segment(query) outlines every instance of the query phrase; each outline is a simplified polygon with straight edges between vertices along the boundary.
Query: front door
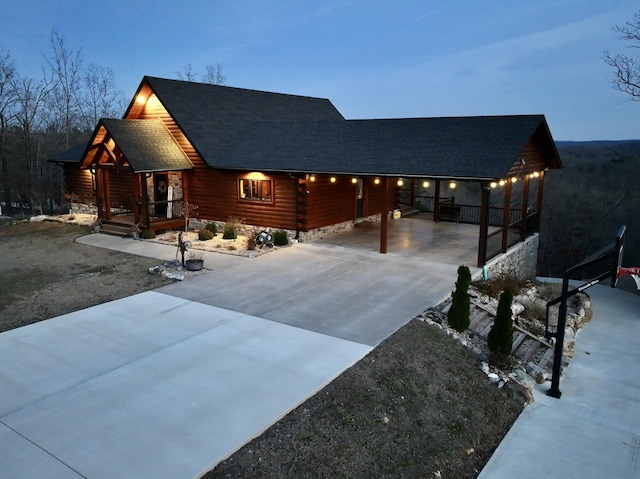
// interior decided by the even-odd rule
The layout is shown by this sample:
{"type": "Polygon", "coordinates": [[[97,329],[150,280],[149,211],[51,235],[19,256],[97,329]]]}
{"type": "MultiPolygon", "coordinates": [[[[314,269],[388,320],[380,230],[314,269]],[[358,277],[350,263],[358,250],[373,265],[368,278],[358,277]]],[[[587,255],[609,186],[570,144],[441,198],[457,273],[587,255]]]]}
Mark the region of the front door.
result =
{"type": "Polygon", "coordinates": [[[168,184],[168,178],[166,173],[155,173],[154,176],[154,192],[155,214],[158,217],[167,217],[168,184]]]}

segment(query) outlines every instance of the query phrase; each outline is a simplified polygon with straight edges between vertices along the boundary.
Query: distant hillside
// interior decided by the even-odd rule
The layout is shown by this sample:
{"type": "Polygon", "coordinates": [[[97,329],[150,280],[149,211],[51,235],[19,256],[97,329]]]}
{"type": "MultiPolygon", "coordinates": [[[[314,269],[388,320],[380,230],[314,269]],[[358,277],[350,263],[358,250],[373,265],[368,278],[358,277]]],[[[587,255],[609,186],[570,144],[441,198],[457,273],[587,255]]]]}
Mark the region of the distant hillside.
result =
{"type": "Polygon", "coordinates": [[[539,274],[557,276],[566,269],[612,241],[620,225],[626,224],[628,229],[624,263],[627,266],[640,266],[640,140],[621,141],[555,142],[564,168],[558,171],[550,171],[545,182],[545,201],[541,234],[541,245],[539,263],[539,274]]]}

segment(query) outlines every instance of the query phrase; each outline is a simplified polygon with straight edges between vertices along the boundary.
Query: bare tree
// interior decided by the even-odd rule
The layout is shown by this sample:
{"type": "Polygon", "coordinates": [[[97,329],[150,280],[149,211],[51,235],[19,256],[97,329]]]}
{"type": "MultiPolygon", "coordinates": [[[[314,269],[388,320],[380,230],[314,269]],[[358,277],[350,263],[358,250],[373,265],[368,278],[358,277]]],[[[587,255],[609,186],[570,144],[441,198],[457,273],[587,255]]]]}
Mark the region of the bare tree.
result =
{"type": "MultiPolygon", "coordinates": [[[[628,95],[629,98],[634,101],[640,101],[640,57],[627,55],[619,53],[613,54],[608,51],[604,52],[604,61],[614,69],[614,78],[612,81],[614,88],[628,95]]],[[[613,30],[618,33],[621,40],[631,42],[625,46],[628,48],[640,49],[640,11],[634,14],[633,19],[622,25],[613,26],[613,30]]]]}
{"type": "Polygon", "coordinates": [[[210,64],[206,66],[206,72],[203,76],[203,82],[216,85],[225,85],[226,81],[226,76],[224,72],[223,66],[221,63],[217,63],[214,65],[210,64]]]}
{"type": "Polygon", "coordinates": [[[191,64],[188,64],[184,66],[182,71],[176,71],[177,76],[179,80],[188,81],[197,81],[197,74],[195,73],[191,64]]]}
{"type": "Polygon", "coordinates": [[[50,69],[53,82],[53,89],[49,98],[51,112],[54,116],[52,126],[62,133],[63,145],[65,149],[71,148],[71,131],[79,125],[81,117],[80,102],[78,94],[81,90],[82,82],[82,65],[83,61],[80,49],[73,51],[67,48],[64,36],[54,29],[50,34],[51,56],[44,56],[46,63],[50,69]]]}
{"type": "Polygon", "coordinates": [[[18,107],[16,112],[17,134],[18,138],[20,166],[17,170],[21,176],[13,179],[18,186],[18,197],[21,209],[26,202],[30,205],[31,214],[35,213],[37,207],[42,214],[43,208],[42,181],[44,174],[44,165],[46,161],[40,134],[45,124],[44,108],[47,97],[52,92],[52,85],[50,80],[44,79],[39,82],[26,78],[17,78],[12,81],[13,88],[15,89],[18,107]]]}
{"type": "Polygon", "coordinates": [[[12,191],[13,185],[11,179],[9,167],[9,128],[14,120],[16,101],[16,92],[13,84],[16,74],[15,64],[10,52],[3,47],[0,47],[0,188],[2,191],[2,198],[5,204],[5,209],[4,213],[10,213],[12,208],[12,191]]]}
{"type": "MultiPolygon", "coordinates": [[[[206,67],[206,72],[200,76],[200,82],[217,85],[224,85],[226,82],[226,77],[222,63],[217,63],[214,65],[209,63],[206,67]]],[[[198,81],[199,76],[197,72],[195,72],[191,64],[184,65],[182,71],[176,71],[176,74],[179,80],[188,81],[198,81]]]]}
{"type": "Polygon", "coordinates": [[[83,118],[82,125],[82,129],[90,130],[94,128],[100,118],[111,117],[119,117],[124,110],[122,97],[125,95],[116,88],[114,71],[110,68],[93,63],[88,66],[83,78],[84,88],[84,93],[82,97],[81,109],[83,118]]]}

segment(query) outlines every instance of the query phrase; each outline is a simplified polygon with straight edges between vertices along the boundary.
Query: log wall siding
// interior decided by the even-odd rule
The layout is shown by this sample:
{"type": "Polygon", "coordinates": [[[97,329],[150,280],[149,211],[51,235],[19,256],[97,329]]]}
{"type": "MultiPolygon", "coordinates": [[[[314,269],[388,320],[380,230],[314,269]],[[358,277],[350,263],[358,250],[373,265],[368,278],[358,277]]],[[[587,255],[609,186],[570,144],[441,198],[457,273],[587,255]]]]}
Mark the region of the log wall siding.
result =
{"type": "Polygon", "coordinates": [[[238,182],[240,178],[247,177],[251,172],[242,172],[207,169],[188,173],[188,186],[189,202],[198,206],[197,216],[201,218],[219,221],[227,221],[229,217],[235,217],[243,220],[248,224],[271,227],[281,229],[295,230],[296,220],[297,181],[286,174],[273,174],[265,175],[264,179],[271,180],[273,185],[273,202],[246,201],[239,198],[238,182]]]}
{"type": "Polygon", "coordinates": [[[112,206],[121,206],[129,208],[133,208],[133,190],[134,172],[129,168],[120,168],[118,169],[108,169],[104,170],[109,174],[109,179],[110,195],[112,206]]]}
{"type": "Polygon", "coordinates": [[[78,165],[64,164],[65,192],[70,195],[76,195],[80,198],[82,202],[95,202],[95,194],[92,173],[88,170],[81,170],[78,165]]]}
{"type": "MultiPolygon", "coordinates": [[[[336,183],[331,183],[328,176],[318,176],[315,182],[296,179],[287,174],[267,174],[267,178],[273,181],[273,203],[252,202],[239,199],[238,193],[238,180],[252,172],[216,170],[209,167],[195,150],[160,102],[155,96],[143,88],[142,93],[149,96],[144,106],[134,105],[127,115],[126,119],[158,119],[162,120],[192,163],[194,168],[186,173],[188,202],[198,206],[197,217],[208,220],[225,221],[230,217],[236,217],[244,220],[248,224],[291,230],[299,229],[305,231],[356,219],[356,185],[350,182],[351,177],[338,177],[336,183]],[[307,186],[299,187],[299,181],[307,186]]],[[[365,183],[365,196],[364,215],[378,214],[381,210],[382,194],[380,185],[373,185],[373,178],[366,178],[365,183]]],[[[391,195],[389,209],[395,208],[395,195],[391,195]]]]}

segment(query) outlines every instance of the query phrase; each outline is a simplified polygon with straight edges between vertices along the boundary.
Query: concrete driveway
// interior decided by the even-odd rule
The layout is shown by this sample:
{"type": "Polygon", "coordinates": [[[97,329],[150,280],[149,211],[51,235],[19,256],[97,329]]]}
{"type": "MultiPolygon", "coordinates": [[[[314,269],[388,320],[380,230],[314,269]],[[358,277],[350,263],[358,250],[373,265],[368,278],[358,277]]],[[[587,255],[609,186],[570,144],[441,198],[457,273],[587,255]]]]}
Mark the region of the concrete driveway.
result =
{"type": "MultiPolygon", "coordinates": [[[[199,476],[287,413],[369,352],[373,346],[452,290],[457,266],[330,245],[299,244],[250,259],[212,253],[205,256],[205,265],[212,270],[196,278],[0,334],[0,448],[0,477],[112,478],[119,477],[191,478],[199,476]]],[[[79,239],[83,243],[166,260],[176,258],[174,247],[96,234],[79,239]]]]}

